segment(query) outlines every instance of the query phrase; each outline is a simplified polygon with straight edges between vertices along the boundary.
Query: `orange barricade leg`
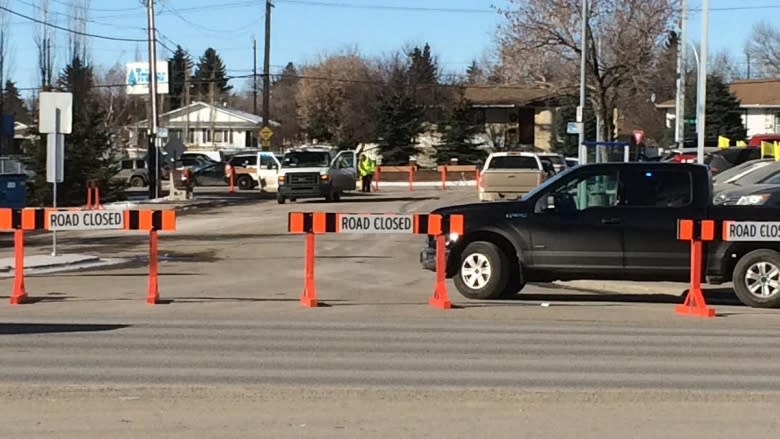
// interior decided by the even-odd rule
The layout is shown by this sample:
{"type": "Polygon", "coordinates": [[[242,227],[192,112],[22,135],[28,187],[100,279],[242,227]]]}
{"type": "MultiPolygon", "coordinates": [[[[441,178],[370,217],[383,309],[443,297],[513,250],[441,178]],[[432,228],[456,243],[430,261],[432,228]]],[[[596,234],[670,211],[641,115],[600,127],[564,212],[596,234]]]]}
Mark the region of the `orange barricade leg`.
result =
{"type": "Polygon", "coordinates": [[[408,179],[408,191],[411,192],[413,191],[414,173],[414,167],[410,165],[409,169],[408,174],[409,172],[408,179]]]}
{"type": "Polygon", "coordinates": [[[149,272],[148,285],[147,304],[155,304],[159,303],[158,274],[158,231],[153,229],[150,232],[149,263],[149,272]]]}
{"type": "Polygon", "coordinates": [[[95,209],[102,209],[102,206],[100,200],[100,190],[98,186],[95,186],[93,190],[94,190],[95,209]]]}
{"type": "Polygon", "coordinates": [[[314,275],[315,245],[315,237],[314,233],[310,232],[306,234],[305,263],[305,270],[304,277],[305,277],[303,294],[300,300],[301,304],[306,307],[318,307],[318,302],[317,301],[314,275]]]}
{"type": "Polygon", "coordinates": [[[26,302],[28,298],[25,288],[24,277],[24,231],[20,229],[14,229],[14,236],[15,260],[15,274],[12,294],[10,298],[10,304],[22,304],[26,302]]]}
{"type": "Polygon", "coordinates": [[[676,306],[676,313],[683,315],[691,315],[701,317],[714,317],[716,312],[713,308],[709,308],[706,304],[701,288],[702,258],[702,242],[699,240],[691,240],[691,268],[690,288],[684,303],[676,306]]]}
{"type": "Polygon", "coordinates": [[[234,175],[232,171],[229,178],[229,192],[232,193],[235,191],[234,186],[234,175]]]}
{"type": "Polygon", "coordinates": [[[450,309],[452,305],[448,298],[446,286],[446,273],[445,236],[441,234],[436,236],[436,282],[433,295],[429,300],[429,304],[435,308],[444,309],[450,309]]]}
{"type": "Polygon", "coordinates": [[[446,190],[446,186],[447,172],[446,167],[442,167],[441,173],[442,185],[442,191],[444,191],[446,190]]]}
{"type": "Polygon", "coordinates": [[[481,177],[481,173],[479,169],[476,169],[475,173],[476,179],[476,188],[479,193],[480,181],[481,177]]]}
{"type": "Polygon", "coordinates": [[[86,197],[86,209],[91,209],[92,207],[93,200],[92,199],[92,190],[90,182],[89,184],[88,182],[86,192],[87,190],[86,197]]]}

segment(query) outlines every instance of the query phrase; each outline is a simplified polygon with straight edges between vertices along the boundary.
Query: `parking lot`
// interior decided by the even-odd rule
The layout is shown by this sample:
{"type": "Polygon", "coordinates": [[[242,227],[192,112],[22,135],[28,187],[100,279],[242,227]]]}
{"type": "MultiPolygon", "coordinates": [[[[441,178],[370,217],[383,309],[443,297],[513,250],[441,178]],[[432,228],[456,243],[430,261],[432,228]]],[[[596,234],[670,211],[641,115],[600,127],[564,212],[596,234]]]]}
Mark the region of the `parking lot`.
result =
{"type": "MultiPolygon", "coordinates": [[[[148,236],[141,232],[59,233],[60,251],[126,259],[123,265],[91,270],[70,271],[27,277],[25,287],[36,303],[20,306],[0,305],[0,395],[0,411],[16,422],[0,424],[0,436],[103,437],[124,424],[127,437],[191,437],[193,430],[206,436],[243,437],[263,427],[266,437],[337,437],[363,435],[386,437],[434,435],[510,437],[516,426],[524,425],[524,437],[627,436],[636,431],[692,437],[733,437],[736,433],[768,436],[777,430],[777,415],[768,409],[779,401],[767,392],[780,390],[774,359],[780,356],[777,311],[742,307],[727,287],[704,292],[720,317],[706,320],[676,316],[673,306],[684,298],[685,284],[579,282],[529,285],[513,300],[483,302],[465,300],[448,284],[455,309],[443,311],[427,306],[435,275],[419,268],[418,255],[424,240],[421,236],[317,235],[316,281],[321,307],[309,310],[298,305],[303,283],[304,237],[287,235],[287,213],[294,211],[426,213],[439,206],[476,201],[475,189],[448,190],[392,191],[348,196],[338,203],[307,201],[282,205],[257,193],[212,193],[215,203],[180,212],[175,233],[160,233],[160,305],[146,305],[148,236]],[[616,421],[611,425],[594,422],[609,416],[616,421]],[[229,403],[230,413],[218,408],[229,403]],[[89,416],[99,409],[105,416],[89,416]]],[[[28,254],[49,253],[50,237],[44,234],[27,237],[28,254]]],[[[12,255],[10,234],[2,256],[12,255]]],[[[3,291],[10,292],[12,279],[2,280],[3,291]]]]}

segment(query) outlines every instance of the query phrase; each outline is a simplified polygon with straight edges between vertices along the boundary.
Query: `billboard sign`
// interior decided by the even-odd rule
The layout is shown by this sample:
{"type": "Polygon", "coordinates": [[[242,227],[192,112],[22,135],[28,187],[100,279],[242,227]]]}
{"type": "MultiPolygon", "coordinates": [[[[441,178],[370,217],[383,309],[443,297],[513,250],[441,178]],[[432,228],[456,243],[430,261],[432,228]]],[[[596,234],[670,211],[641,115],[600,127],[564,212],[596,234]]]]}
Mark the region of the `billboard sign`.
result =
{"type": "MultiPolygon", "coordinates": [[[[148,62],[136,62],[132,63],[128,63],[126,67],[126,79],[127,93],[130,95],[148,95],[150,83],[150,71],[148,62]]],[[[169,94],[169,88],[168,61],[158,61],[156,65],[157,72],[157,94],[169,94]]]]}

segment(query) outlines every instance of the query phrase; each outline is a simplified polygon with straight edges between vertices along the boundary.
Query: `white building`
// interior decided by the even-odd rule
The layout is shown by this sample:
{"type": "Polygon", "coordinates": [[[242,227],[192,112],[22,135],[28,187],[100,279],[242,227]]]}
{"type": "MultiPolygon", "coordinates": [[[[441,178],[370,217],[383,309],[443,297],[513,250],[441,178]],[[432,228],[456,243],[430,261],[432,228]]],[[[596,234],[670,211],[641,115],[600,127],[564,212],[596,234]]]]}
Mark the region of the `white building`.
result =
{"type": "MultiPolygon", "coordinates": [[[[187,149],[210,150],[239,150],[247,148],[255,148],[258,142],[259,132],[263,125],[263,118],[246,112],[230,108],[214,106],[200,101],[196,101],[187,106],[159,115],[159,127],[167,129],[169,140],[175,137],[182,140],[187,149]]],[[[148,121],[144,120],[130,127],[132,133],[129,152],[135,149],[142,151],[141,155],[146,153],[146,134],[148,121]]],[[[269,125],[273,128],[279,126],[278,122],[270,121],[269,125]]]]}
{"type": "MultiPolygon", "coordinates": [[[[735,81],[729,85],[729,89],[739,100],[743,112],[742,116],[743,124],[746,128],[748,137],[761,134],[773,134],[780,133],[780,78],[776,79],[748,80],[735,81]]],[[[667,127],[672,128],[675,122],[675,107],[674,100],[660,103],[657,107],[665,110],[667,127]]]]}

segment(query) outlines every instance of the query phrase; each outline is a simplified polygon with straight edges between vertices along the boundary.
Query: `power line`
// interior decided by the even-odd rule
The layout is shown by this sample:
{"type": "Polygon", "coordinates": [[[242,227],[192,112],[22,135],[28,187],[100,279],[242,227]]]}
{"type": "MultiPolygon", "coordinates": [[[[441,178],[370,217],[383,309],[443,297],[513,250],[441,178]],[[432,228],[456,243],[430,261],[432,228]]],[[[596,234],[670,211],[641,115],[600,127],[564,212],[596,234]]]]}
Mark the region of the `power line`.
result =
{"type": "MultiPolygon", "coordinates": [[[[90,7],[90,11],[105,12],[117,12],[136,11],[140,11],[139,7],[138,6],[131,8],[119,8],[115,9],[99,8],[94,8],[90,7]]],[[[50,0],[53,2],[62,5],[67,6],[71,6],[71,4],[67,2],[60,0],[50,0]]]]}
{"type": "Polygon", "coordinates": [[[171,13],[181,21],[195,28],[199,31],[203,31],[220,34],[233,34],[242,32],[255,25],[257,21],[255,20],[243,26],[233,28],[229,30],[210,28],[191,21],[185,17],[177,10],[168,5],[163,4],[163,8],[171,13]]]}
{"type": "MultiPolygon", "coordinates": [[[[104,26],[116,28],[120,28],[145,31],[145,28],[140,27],[126,26],[122,25],[118,25],[114,23],[108,23],[88,18],[76,17],[62,12],[54,11],[48,11],[49,14],[60,16],[65,18],[69,20],[82,20],[86,22],[101,26],[104,26]]],[[[24,4],[34,9],[40,9],[39,6],[29,2],[21,0],[17,0],[19,3],[24,4]]]]}
{"type": "Polygon", "coordinates": [[[12,10],[5,7],[0,6],[0,9],[10,13],[15,16],[47,26],[56,29],[66,32],[87,37],[100,39],[113,41],[136,42],[146,42],[146,39],[133,39],[129,38],[108,36],[95,34],[73,30],[71,29],[31,17],[12,10]]]}
{"type": "Polygon", "coordinates": [[[491,9],[457,8],[445,8],[425,7],[409,6],[387,5],[373,5],[339,2],[333,2],[314,0],[274,0],[278,3],[296,4],[301,5],[354,9],[385,10],[389,10],[415,12],[459,13],[480,14],[496,14],[497,10],[491,9]]]}
{"type": "MultiPolygon", "coordinates": [[[[780,5],[755,5],[753,6],[744,6],[722,7],[710,7],[709,10],[712,11],[729,11],[752,10],[759,10],[780,9],[780,5]]],[[[689,8],[688,11],[700,12],[703,10],[700,8],[689,8]]]]}

